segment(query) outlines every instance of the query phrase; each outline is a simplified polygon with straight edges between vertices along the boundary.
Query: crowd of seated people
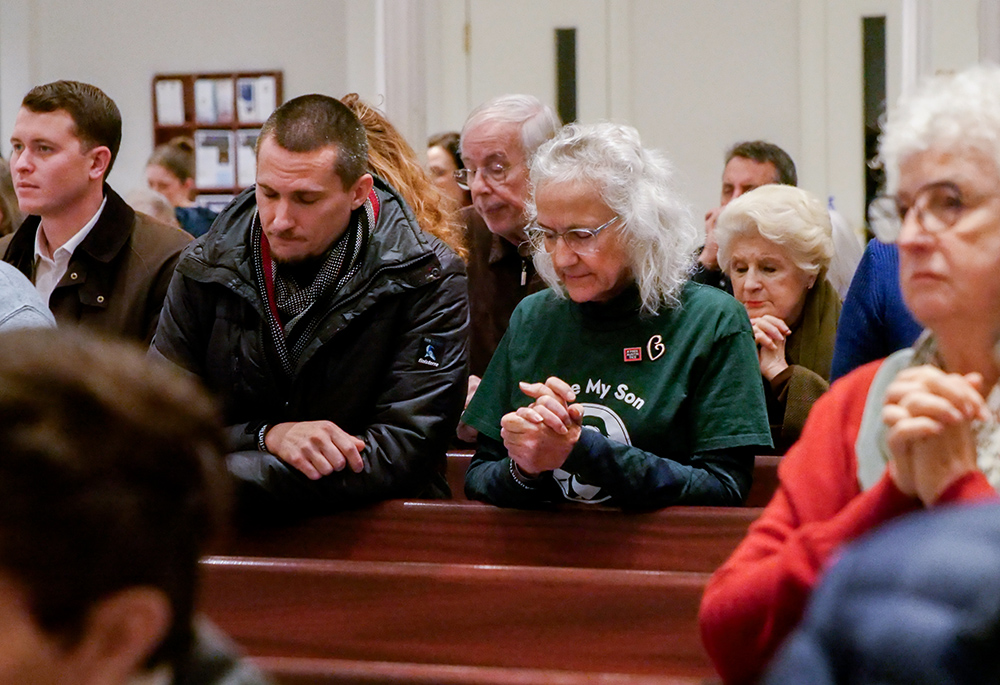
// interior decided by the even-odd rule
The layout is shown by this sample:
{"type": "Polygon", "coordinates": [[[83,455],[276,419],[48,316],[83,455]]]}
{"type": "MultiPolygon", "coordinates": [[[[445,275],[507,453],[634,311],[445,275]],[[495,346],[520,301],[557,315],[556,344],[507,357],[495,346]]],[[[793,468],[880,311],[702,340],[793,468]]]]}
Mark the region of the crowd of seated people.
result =
{"type": "MultiPolygon", "coordinates": [[[[442,458],[461,408],[455,386],[468,360],[473,372],[463,395],[468,411],[458,430],[478,451],[467,489],[485,500],[485,471],[499,469],[515,484],[556,484],[567,498],[645,509],[683,502],[739,504],[747,494],[754,455],[774,448],[759,422],[767,403],[746,373],[743,354],[761,346],[760,326],[733,309],[734,301],[690,283],[694,238],[686,207],[673,191],[664,159],[641,174],[627,161],[568,158],[566,167],[586,170],[577,178],[565,170],[551,183],[563,189],[576,185],[601,194],[600,210],[615,219],[590,225],[571,214],[555,228],[547,226],[544,169],[532,160],[538,147],[560,130],[553,110],[528,95],[494,97],[470,113],[460,136],[437,136],[431,146],[452,156],[451,178],[465,187],[472,203],[459,216],[390,121],[353,94],[343,97],[346,110],[319,95],[286,103],[266,122],[257,144],[258,183],[231,203],[211,232],[183,252],[186,238],[124,205],[103,181],[121,139],[121,119],[111,99],[89,84],[56,81],[26,95],[12,141],[20,204],[30,217],[0,245],[5,258],[31,279],[61,325],[83,324],[120,335],[152,340],[151,353],[195,374],[220,397],[230,428],[229,468],[250,508],[330,511],[392,496],[447,497],[442,458]],[[514,460],[502,444],[505,415],[555,401],[560,424],[582,436],[571,457],[543,468],[514,460]],[[84,199],[60,197],[35,138],[51,129],[66,137],[64,154],[101,162],[104,174],[89,179],[84,199]],[[606,390],[611,373],[584,373],[574,353],[596,321],[621,316],[622,328],[603,332],[600,346],[622,349],[621,371],[631,379],[606,390]],[[640,491],[596,494],[608,476],[561,468],[597,453],[616,478],[645,480],[640,491]],[[488,361],[522,364],[488,385],[489,396],[469,405],[488,361]],[[533,307],[550,299],[581,320],[566,325],[534,320],[533,307]],[[546,330],[557,335],[547,360],[533,359],[516,348],[521,336],[536,348],[546,330]],[[622,401],[643,417],[637,424],[604,404],[622,401]],[[121,253],[96,254],[104,236],[114,236],[121,253]],[[586,248],[562,235],[596,231],[586,248]],[[526,295],[545,290],[516,314],[514,310],[526,295]],[[37,243],[39,268],[31,261],[30,243],[37,243]],[[527,395],[514,386],[522,381],[536,388],[527,395]],[[102,260],[101,279],[87,261],[102,260]],[[143,271],[129,259],[140,249],[143,271]],[[469,261],[466,275],[453,253],[469,261]],[[707,315],[714,324],[686,320],[707,315]],[[525,321],[507,335],[508,323],[525,321]]],[[[170,192],[176,206],[191,202],[194,171],[189,146],[179,139],[157,148],[146,167],[150,185],[170,192]]],[[[794,185],[794,165],[779,147],[760,142],[733,147],[726,168],[742,161],[771,173],[788,168],[794,185]],[[757,162],[756,147],[775,153],[757,162]]],[[[594,148],[660,161],[622,130],[604,127],[586,133],[594,148]]],[[[789,345],[787,367],[799,369],[800,342],[789,345]]],[[[732,199],[758,184],[738,179],[732,199]]],[[[809,293],[827,291],[821,272],[809,293]]],[[[809,411],[796,400],[797,420],[809,411]]]]}
{"type": "Polygon", "coordinates": [[[995,498],[1000,481],[998,267],[1000,263],[1000,149],[1000,69],[983,67],[933,78],[889,113],[880,145],[888,180],[879,237],[868,246],[844,304],[828,276],[836,242],[825,202],[774,175],[775,162],[754,162],[768,177],[737,191],[709,216],[719,289],[698,282],[697,227],[674,187],[670,163],[626,125],[559,123],[552,110],[530,96],[510,95],[488,101],[471,113],[458,139],[436,139],[427,158],[469,195],[447,195],[386,117],[357,98],[305,94],[280,106],[263,126],[257,144],[257,178],[197,238],[133,210],[105,182],[121,141],[121,117],[112,100],[92,85],[63,81],[36,87],[25,97],[12,134],[11,174],[22,221],[0,245],[0,328],[82,325],[149,346],[149,357],[199,379],[219,402],[226,429],[219,459],[235,489],[237,512],[254,520],[325,514],[389,499],[448,498],[444,453],[459,435],[475,453],[464,482],[467,496],[498,506],[529,509],[586,505],[648,510],[681,504],[739,506],[747,498],[756,454],[783,453],[777,492],[732,557],[713,575],[700,608],[703,641],[725,683],[754,682],[799,621],[813,589],[844,546],[883,523],[913,511],[995,498]],[[60,165],[80,172],[68,194],[60,165]]]}
{"type": "Polygon", "coordinates": [[[995,277],[1000,263],[1000,212],[997,193],[1000,182],[1000,69],[986,66],[932,78],[889,113],[879,145],[895,216],[892,226],[883,226],[882,239],[895,241],[899,257],[899,286],[908,309],[926,330],[913,345],[847,374],[816,402],[800,439],[781,462],[777,492],[740,546],[714,575],[705,592],[701,609],[701,627],[705,645],[725,683],[755,683],[776,650],[801,620],[806,604],[827,566],[847,544],[880,525],[911,512],[996,499],[1000,478],[1000,405],[998,339],[1000,335],[1000,285],[995,277]]]}

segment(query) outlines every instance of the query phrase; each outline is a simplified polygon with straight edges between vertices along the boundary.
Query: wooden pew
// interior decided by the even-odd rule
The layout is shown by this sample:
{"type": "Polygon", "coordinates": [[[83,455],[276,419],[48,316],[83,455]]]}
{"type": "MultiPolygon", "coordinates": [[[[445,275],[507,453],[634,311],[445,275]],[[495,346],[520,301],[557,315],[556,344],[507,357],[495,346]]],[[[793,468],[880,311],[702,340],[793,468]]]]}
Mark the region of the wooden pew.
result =
{"type": "Polygon", "coordinates": [[[446,456],[446,479],[451,490],[453,500],[464,501],[468,501],[464,491],[464,487],[465,475],[471,462],[474,450],[462,450],[460,451],[449,451],[446,456]]]}
{"type": "MultiPolygon", "coordinates": [[[[206,559],[205,608],[210,617],[240,642],[276,681],[288,685],[399,684],[488,685],[527,683],[631,685],[700,685],[717,682],[698,639],[697,609],[706,576],[728,556],[761,511],[756,508],[675,507],[652,513],[630,514],[610,509],[571,507],[549,511],[508,510],[468,501],[389,501],[370,508],[240,534],[219,551],[233,556],[206,559]]],[[[758,457],[749,503],[766,503],[776,484],[777,457],[758,457]]],[[[471,454],[449,454],[449,477],[463,479],[471,454]]]]}
{"type": "MultiPolygon", "coordinates": [[[[755,458],[753,482],[745,507],[762,507],[766,505],[777,489],[777,468],[781,456],[759,455],[755,458]]],[[[450,451],[447,455],[446,477],[452,492],[452,498],[457,501],[468,501],[464,493],[464,485],[465,475],[472,458],[473,451],[450,451]]]]}
{"type": "Polygon", "coordinates": [[[746,507],[765,507],[778,488],[777,469],[782,456],[758,455],[755,459],[755,466],[753,476],[753,482],[745,504],[746,507]]]}
{"type": "Polygon", "coordinates": [[[282,685],[706,685],[715,685],[719,681],[714,678],[638,675],[564,671],[519,668],[402,663],[289,657],[259,657],[250,659],[276,682],[282,685]]]}
{"type": "Polygon", "coordinates": [[[244,531],[213,552],[235,556],[496,565],[561,567],[694,572],[711,572],[723,562],[742,539],[761,510],[748,508],[674,507],[655,512],[632,514],[610,509],[577,507],[550,511],[525,511],[499,508],[475,502],[419,501],[395,500],[370,507],[302,521],[280,527],[244,531]]]}
{"type": "Polygon", "coordinates": [[[711,678],[714,673],[700,643],[696,615],[708,574],[595,569],[476,566],[467,565],[210,557],[203,560],[202,611],[253,656],[344,660],[350,662],[416,664],[700,678],[711,678]]]}

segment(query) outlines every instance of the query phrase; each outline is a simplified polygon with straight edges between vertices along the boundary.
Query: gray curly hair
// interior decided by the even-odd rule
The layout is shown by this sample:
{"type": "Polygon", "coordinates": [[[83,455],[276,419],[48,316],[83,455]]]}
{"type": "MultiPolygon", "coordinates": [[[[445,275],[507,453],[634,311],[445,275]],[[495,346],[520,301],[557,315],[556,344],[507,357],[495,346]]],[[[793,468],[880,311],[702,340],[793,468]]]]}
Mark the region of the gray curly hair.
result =
{"type": "Polygon", "coordinates": [[[986,154],[1000,167],[1000,67],[993,65],[977,65],[956,73],[932,76],[926,80],[910,95],[901,99],[887,115],[880,140],[879,158],[886,172],[886,193],[893,194],[897,193],[899,181],[899,165],[908,156],[934,148],[956,148],[964,150],[976,149],[986,154]]]}
{"type": "MultiPolygon", "coordinates": [[[[677,306],[679,293],[691,271],[698,233],[690,209],[674,189],[672,165],[661,153],[643,148],[638,132],[633,127],[609,123],[567,125],[552,139],[539,148],[531,164],[530,179],[533,193],[527,208],[533,220],[537,213],[534,198],[538,188],[550,183],[584,182],[594,186],[604,203],[622,219],[622,233],[630,268],[640,292],[642,313],[655,314],[662,306],[677,306]]],[[[553,267],[551,256],[544,251],[536,249],[533,255],[535,267],[553,290],[565,298],[566,292],[553,267]]]]}

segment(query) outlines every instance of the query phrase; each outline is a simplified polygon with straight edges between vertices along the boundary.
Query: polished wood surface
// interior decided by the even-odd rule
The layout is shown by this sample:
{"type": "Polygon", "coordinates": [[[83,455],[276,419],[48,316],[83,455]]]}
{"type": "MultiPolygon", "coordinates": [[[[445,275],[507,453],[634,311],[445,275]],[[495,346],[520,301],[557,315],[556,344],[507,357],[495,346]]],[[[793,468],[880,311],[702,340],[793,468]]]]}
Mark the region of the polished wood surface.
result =
{"type": "Polygon", "coordinates": [[[580,507],[551,511],[523,511],[470,502],[396,500],[360,510],[348,511],[277,527],[243,531],[216,552],[228,555],[243,556],[385,561],[710,572],[717,568],[740,542],[761,510],[752,508],[674,507],[650,513],[634,514],[609,509],[580,507]]]}
{"type": "Polygon", "coordinates": [[[715,685],[719,681],[714,678],[638,675],[518,668],[508,667],[464,666],[306,658],[274,657],[257,657],[252,661],[280,685],[374,685],[381,684],[404,685],[715,685]]]}
{"type": "Polygon", "coordinates": [[[642,514],[568,504],[541,511],[503,509],[465,499],[461,488],[472,453],[450,453],[447,473],[457,500],[393,500],[359,510],[242,531],[212,551],[219,555],[204,559],[203,610],[278,682],[287,685],[391,684],[396,685],[485,685],[542,683],[558,685],[705,685],[718,682],[699,641],[696,614],[705,582],[742,539],[776,488],[778,457],[756,457],[754,484],[745,507],[674,507],[642,514]]]}
{"type": "Polygon", "coordinates": [[[758,455],[755,459],[755,465],[752,486],[744,506],[751,507],[765,507],[778,488],[777,470],[782,456],[758,455]]]}
{"type": "Polygon", "coordinates": [[[203,611],[253,656],[334,659],[357,661],[531,669],[705,678],[714,675],[698,636],[697,609],[708,575],[677,572],[558,568],[209,557],[202,562],[204,576],[203,611]]]}

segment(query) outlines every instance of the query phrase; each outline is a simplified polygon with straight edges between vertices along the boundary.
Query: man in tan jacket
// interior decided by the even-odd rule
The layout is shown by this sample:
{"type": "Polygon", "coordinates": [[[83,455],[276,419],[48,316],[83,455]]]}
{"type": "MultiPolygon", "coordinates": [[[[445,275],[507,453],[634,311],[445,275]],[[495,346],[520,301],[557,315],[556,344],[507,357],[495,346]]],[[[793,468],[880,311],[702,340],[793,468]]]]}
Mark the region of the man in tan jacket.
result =
{"type": "Polygon", "coordinates": [[[12,134],[10,166],[19,206],[27,218],[15,233],[0,240],[1,257],[29,277],[61,325],[77,323],[140,341],[150,341],[175,264],[190,235],[134,211],[105,183],[121,141],[121,115],[115,103],[96,86],[72,81],[59,81],[33,88],[23,99],[12,134]]]}

